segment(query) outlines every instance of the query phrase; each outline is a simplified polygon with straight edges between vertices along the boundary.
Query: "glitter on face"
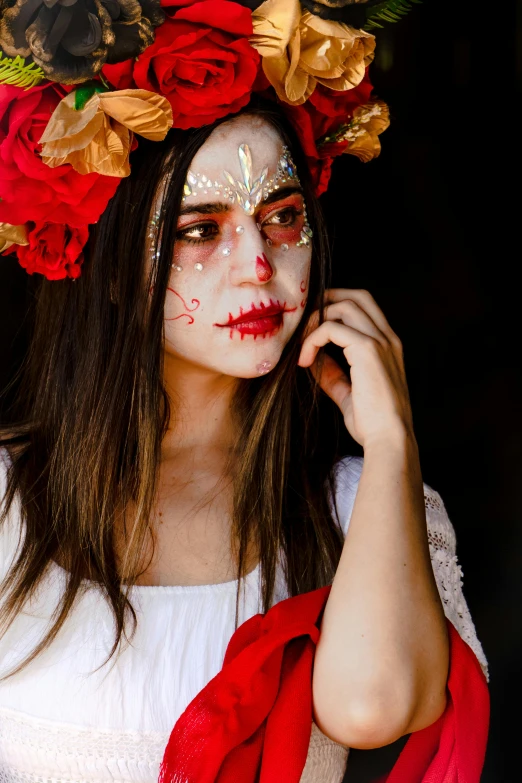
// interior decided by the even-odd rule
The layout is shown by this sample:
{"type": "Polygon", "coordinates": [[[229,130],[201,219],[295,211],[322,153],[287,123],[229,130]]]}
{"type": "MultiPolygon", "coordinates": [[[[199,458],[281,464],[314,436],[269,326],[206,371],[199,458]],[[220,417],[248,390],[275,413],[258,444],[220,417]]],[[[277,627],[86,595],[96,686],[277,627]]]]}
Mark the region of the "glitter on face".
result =
{"type": "Polygon", "coordinates": [[[282,243],[281,246],[281,250],[285,252],[288,251],[289,247],[287,243],[282,243]]]}
{"type": "MultiPolygon", "coordinates": [[[[259,379],[259,385],[273,382],[261,380],[272,372],[277,373],[296,332],[301,335],[303,319],[313,308],[312,301],[303,308],[300,303],[305,295],[300,290],[300,281],[309,279],[312,248],[296,247],[305,224],[304,206],[308,198],[296,179],[283,177],[255,209],[253,215],[247,215],[235,196],[232,203],[215,181],[229,186],[222,171],[226,168],[238,181],[243,180],[237,151],[241,143],[249,144],[253,163],[253,180],[260,177],[264,168],[268,168],[267,180],[275,175],[284,142],[273,128],[245,117],[214,135],[188,168],[207,176],[207,184],[186,198],[180,209],[170,210],[163,190],[159,188],[155,200],[162,203],[160,219],[156,227],[163,260],[170,269],[170,286],[178,292],[188,306],[170,290],[165,301],[164,351],[180,365],[208,368],[209,372],[237,379],[259,379]],[[163,245],[168,234],[168,247],[163,245]],[[229,256],[222,253],[230,248],[229,256]]],[[[143,244],[146,251],[151,244],[144,226],[143,244]]],[[[310,223],[314,216],[313,203],[308,203],[310,223]]],[[[157,273],[155,263],[149,276],[157,273]]],[[[171,195],[167,178],[166,194],[171,195]]]]}
{"type": "Polygon", "coordinates": [[[206,192],[213,190],[217,193],[222,193],[231,203],[236,202],[247,215],[253,215],[258,205],[279,187],[288,181],[299,182],[296,168],[288,149],[285,145],[277,165],[276,173],[267,180],[268,168],[264,168],[260,176],[254,180],[251,151],[248,144],[240,144],[238,150],[238,154],[242,178],[238,181],[228,171],[224,170],[223,174],[228,183],[227,185],[212,180],[204,174],[195,173],[189,170],[184,187],[183,201],[198,194],[203,188],[206,192]]]}
{"type": "Polygon", "coordinates": [[[269,238],[267,238],[266,241],[267,246],[271,247],[273,245],[273,241],[269,238]]]}
{"type": "Polygon", "coordinates": [[[307,215],[306,206],[303,207],[304,219],[304,225],[301,231],[300,239],[295,246],[299,247],[302,246],[309,247],[311,244],[311,239],[313,235],[313,232],[309,224],[307,215]]]}
{"type": "Polygon", "coordinates": [[[266,360],[257,365],[256,369],[257,371],[260,375],[268,373],[269,371],[272,367],[272,363],[266,360]]]}
{"type": "Polygon", "coordinates": [[[150,245],[150,252],[152,257],[159,258],[160,250],[156,246],[158,225],[160,216],[160,210],[156,209],[153,216],[150,221],[149,224],[148,238],[151,240],[150,245]]]}
{"type": "Polygon", "coordinates": [[[183,267],[179,265],[172,264],[171,267],[175,269],[175,271],[179,272],[183,271],[183,267]]]}
{"type": "Polygon", "coordinates": [[[224,256],[228,256],[231,254],[231,250],[229,247],[225,247],[222,252],[224,256]]]}

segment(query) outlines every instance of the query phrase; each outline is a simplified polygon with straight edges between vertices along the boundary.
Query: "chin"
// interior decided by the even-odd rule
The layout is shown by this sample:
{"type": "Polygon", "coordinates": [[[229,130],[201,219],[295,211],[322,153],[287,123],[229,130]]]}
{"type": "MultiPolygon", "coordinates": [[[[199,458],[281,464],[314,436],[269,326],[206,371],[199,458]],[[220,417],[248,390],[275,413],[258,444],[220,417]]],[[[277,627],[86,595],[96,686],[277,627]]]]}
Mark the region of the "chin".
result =
{"type": "Polygon", "coordinates": [[[209,339],[202,337],[195,343],[187,340],[181,345],[167,347],[167,353],[181,364],[185,363],[218,374],[240,379],[251,379],[268,373],[279,363],[281,356],[294,331],[293,329],[280,329],[277,334],[268,334],[264,337],[245,334],[242,339],[240,333],[233,333],[231,339],[228,330],[217,341],[214,334],[209,339]]]}
{"type": "Polygon", "coordinates": [[[267,354],[258,358],[250,358],[248,362],[242,362],[232,363],[216,368],[220,373],[239,379],[249,379],[259,377],[267,374],[276,367],[280,358],[280,352],[275,357],[267,354]]]}
{"type": "Polygon", "coordinates": [[[265,340],[265,344],[256,345],[255,348],[243,346],[236,351],[230,351],[228,356],[222,357],[220,362],[214,365],[214,369],[221,373],[237,378],[249,379],[259,377],[266,374],[276,367],[281,357],[284,347],[284,343],[274,341],[270,346],[269,340],[265,340]]]}

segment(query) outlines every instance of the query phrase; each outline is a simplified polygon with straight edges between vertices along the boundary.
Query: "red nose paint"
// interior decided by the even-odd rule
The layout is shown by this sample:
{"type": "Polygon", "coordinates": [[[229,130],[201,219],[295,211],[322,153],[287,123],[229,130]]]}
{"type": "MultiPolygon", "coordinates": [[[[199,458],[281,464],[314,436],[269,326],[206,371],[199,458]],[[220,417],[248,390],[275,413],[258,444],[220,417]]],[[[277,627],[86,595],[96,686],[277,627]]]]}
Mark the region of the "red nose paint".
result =
{"type": "Polygon", "coordinates": [[[273,271],[271,266],[264,252],[261,256],[257,256],[256,261],[256,272],[259,282],[267,282],[271,279],[273,275],[273,271]]]}

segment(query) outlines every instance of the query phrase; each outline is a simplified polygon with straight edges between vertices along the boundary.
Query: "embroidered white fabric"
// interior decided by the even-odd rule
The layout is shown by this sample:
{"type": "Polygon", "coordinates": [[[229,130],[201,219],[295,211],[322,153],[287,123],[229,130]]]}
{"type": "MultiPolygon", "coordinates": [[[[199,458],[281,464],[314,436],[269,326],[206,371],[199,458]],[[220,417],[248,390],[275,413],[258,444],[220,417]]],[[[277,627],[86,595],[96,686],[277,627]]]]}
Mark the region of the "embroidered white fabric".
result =
{"type": "MultiPolygon", "coordinates": [[[[171,729],[189,702],[221,668],[227,644],[234,630],[236,581],[213,585],[154,587],[134,587],[131,598],[139,620],[134,638],[109,665],[102,665],[110,650],[114,631],[111,612],[97,588],[86,582],[72,613],[51,646],[21,673],[0,684],[0,783],[155,783],[171,729]]],[[[487,663],[462,592],[462,573],[456,557],[455,533],[439,495],[426,486],[426,508],[432,565],[446,615],[475,653],[487,677],[487,663]]],[[[38,591],[0,643],[0,675],[10,670],[43,636],[64,585],[65,573],[58,565],[51,566],[38,591]]],[[[349,750],[330,740],[313,723],[308,758],[300,783],[342,783],[349,750]]],[[[363,460],[347,457],[337,465],[335,501],[344,533],[348,530],[363,460]]],[[[15,507],[0,532],[0,580],[6,575],[19,543],[20,519],[15,507]]],[[[240,612],[241,623],[260,610],[259,596],[260,576],[258,567],[246,577],[240,612]]],[[[273,603],[288,597],[280,569],[273,603]]],[[[4,495],[6,453],[0,452],[0,498],[4,495]]]]}

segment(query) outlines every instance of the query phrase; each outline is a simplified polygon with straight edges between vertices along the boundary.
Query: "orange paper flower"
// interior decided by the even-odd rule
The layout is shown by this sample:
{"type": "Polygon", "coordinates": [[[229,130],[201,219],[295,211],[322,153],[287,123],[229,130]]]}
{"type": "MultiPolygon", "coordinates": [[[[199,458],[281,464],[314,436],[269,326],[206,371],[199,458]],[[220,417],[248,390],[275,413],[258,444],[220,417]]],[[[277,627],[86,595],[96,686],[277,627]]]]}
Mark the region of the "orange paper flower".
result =
{"type": "Polygon", "coordinates": [[[0,254],[6,251],[14,245],[28,245],[27,233],[25,225],[12,225],[8,223],[4,223],[0,222],[0,254]]]}
{"type": "Polygon", "coordinates": [[[379,155],[381,150],[379,135],[388,128],[390,123],[388,105],[382,101],[375,101],[374,103],[361,106],[354,111],[353,118],[343,137],[349,144],[345,152],[356,156],[363,162],[368,162],[379,155]]]}
{"type": "Polygon", "coordinates": [[[42,146],[41,158],[49,167],[55,167],[68,163],[80,174],[95,173],[121,178],[130,175],[129,157],[133,132],[148,139],[158,141],[162,140],[172,126],[172,109],[167,99],[152,91],[137,89],[93,93],[82,109],[75,109],[76,94],[72,92],[59,103],[51,117],[40,139],[42,146]]]}
{"type": "Polygon", "coordinates": [[[375,37],[362,30],[357,30],[342,23],[325,20],[306,11],[302,14],[299,0],[266,0],[252,14],[254,33],[250,40],[251,45],[262,55],[263,71],[282,101],[295,105],[303,104],[310,96],[318,83],[336,91],[345,91],[356,87],[363,79],[367,65],[374,59],[375,37]]]}

